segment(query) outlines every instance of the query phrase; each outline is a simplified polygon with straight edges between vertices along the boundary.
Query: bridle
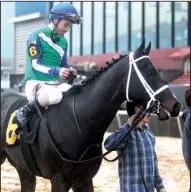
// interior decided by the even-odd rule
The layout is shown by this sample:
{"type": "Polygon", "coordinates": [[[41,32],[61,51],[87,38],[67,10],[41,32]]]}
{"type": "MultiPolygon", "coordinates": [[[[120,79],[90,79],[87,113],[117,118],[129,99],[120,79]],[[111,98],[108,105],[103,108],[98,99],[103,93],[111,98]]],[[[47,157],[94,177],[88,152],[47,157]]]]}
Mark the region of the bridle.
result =
{"type": "MultiPolygon", "coordinates": [[[[155,97],[156,95],[160,93],[164,90],[170,87],[167,85],[162,86],[162,87],[155,91],[153,91],[153,90],[147,82],[141,73],[137,66],[136,62],[137,62],[145,58],[148,58],[150,60],[149,56],[145,55],[134,60],[134,56],[133,58],[134,52],[131,52],[129,55],[129,71],[127,80],[126,91],[126,97],[128,102],[132,102],[129,97],[129,88],[131,75],[132,71],[132,67],[134,67],[134,69],[140,81],[148,94],[150,98],[150,100],[148,101],[146,109],[148,109],[152,102],[156,100],[155,97]]],[[[157,112],[158,113],[159,111],[159,107],[157,112]]]]}

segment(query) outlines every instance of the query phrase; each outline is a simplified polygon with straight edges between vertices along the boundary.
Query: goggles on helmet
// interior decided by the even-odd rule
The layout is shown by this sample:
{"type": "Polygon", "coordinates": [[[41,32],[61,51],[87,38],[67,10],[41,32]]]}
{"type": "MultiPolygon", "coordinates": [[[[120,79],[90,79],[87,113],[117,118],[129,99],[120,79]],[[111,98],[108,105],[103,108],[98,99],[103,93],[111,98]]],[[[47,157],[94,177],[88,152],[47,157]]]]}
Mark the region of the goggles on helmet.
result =
{"type": "Polygon", "coordinates": [[[62,17],[61,18],[69,21],[73,24],[81,24],[82,22],[82,17],[79,16],[79,15],[72,13],[62,14],[58,14],[53,12],[49,13],[55,15],[62,17]]]}

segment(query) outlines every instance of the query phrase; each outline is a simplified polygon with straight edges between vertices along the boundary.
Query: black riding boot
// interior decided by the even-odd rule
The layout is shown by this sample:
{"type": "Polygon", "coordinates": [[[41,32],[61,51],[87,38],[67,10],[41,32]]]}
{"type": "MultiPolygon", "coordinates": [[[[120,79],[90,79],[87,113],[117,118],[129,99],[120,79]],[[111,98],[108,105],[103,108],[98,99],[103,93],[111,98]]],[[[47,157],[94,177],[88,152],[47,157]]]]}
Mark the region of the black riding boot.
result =
{"type": "Polygon", "coordinates": [[[26,105],[16,111],[16,116],[19,123],[22,128],[25,124],[27,120],[30,116],[36,112],[36,108],[34,104],[34,102],[30,102],[26,104],[24,104],[26,105]]]}

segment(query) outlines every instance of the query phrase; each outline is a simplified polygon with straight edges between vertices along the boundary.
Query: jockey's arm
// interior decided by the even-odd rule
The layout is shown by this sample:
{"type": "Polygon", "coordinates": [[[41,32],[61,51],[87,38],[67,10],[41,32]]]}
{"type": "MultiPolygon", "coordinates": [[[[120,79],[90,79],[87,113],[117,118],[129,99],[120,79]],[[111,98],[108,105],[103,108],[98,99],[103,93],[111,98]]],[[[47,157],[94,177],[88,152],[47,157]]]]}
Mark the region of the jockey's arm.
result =
{"type": "Polygon", "coordinates": [[[71,72],[75,75],[77,75],[77,71],[72,67],[69,67],[68,65],[67,58],[68,44],[64,51],[64,55],[62,59],[61,67],[64,68],[69,68],[71,72]]]}
{"type": "Polygon", "coordinates": [[[62,59],[61,67],[66,68],[70,67],[68,65],[67,58],[68,44],[64,50],[64,55],[62,59]]]}

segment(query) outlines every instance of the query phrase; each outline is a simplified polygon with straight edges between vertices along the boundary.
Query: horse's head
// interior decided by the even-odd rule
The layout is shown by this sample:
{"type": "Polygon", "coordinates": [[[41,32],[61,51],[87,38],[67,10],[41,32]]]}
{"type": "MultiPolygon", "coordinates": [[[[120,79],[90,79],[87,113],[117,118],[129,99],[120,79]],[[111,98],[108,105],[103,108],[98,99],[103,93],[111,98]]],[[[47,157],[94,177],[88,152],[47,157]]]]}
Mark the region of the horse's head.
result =
{"type": "Polygon", "coordinates": [[[150,51],[151,47],[151,42],[146,49],[144,40],[140,47],[134,52],[130,53],[128,58],[129,60],[129,72],[127,76],[126,93],[127,101],[136,103],[142,105],[147,109],[155,99],[160,100],[160,105],[159,109],[158,114],[160,120],[165,120],[169,118],[168,111],[172,117],[178,116],[181,109],[181,105],[175,96],[171,91],[168,86],[166,81],[161,77],[157,69],[153,65],[148,55],[150,51]]]}

